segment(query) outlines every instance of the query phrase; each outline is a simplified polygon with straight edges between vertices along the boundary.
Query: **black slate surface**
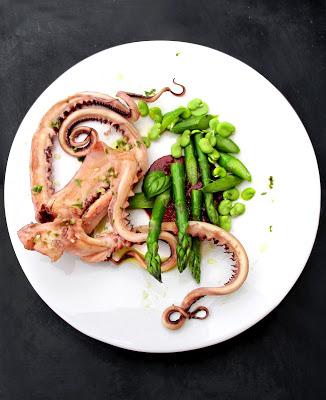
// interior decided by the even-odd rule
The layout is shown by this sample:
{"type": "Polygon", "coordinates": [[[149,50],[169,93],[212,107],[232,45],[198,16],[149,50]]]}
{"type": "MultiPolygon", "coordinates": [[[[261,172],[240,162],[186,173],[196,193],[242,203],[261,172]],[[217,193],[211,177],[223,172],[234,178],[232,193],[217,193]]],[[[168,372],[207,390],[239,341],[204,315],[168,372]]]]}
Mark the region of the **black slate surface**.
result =
{"type": "MultiPolygon", "coordinates": [[[[53,313],[41,300],[31,287],[20,268],[8,238],[1,194],[0,248],[0,399],[10,400],[23,399],[153,399],[324,399],[324,364],[326,356],[325,324],[326,246],[325,216],[322,212],[317,240],[304,272],[281,305],[262,321],[238,337],[216,346],[184,354],[152,355],[128,352],[93,340],[76,331],[53,313]]],[[[84,58],[103,49],[126,42],[155,39],[181,40],[207,45],[232,55],[252,66],[273,83],[288,99],[302,120],[312,141],[319,163],[324,195],[326,167],[326,76],[325,1],[199,1],[139,1],[135,0],[97,1],[0,0],[0,144],[1,192],[9,149],[20,122],[31,105],[49,84],[68,68],[84,58]]],[[[307,205],[298,216],[303,225],[309,217],[309,195],[303,185],[289,202],[289,213],[296,195],[306,195],[307,205]]],[[[293,166],[293,173],[299,173],[304,164],[302,159],[302,165],[293,166]]],[[[160,60],[149,60],[153,65],[160,60]]],[[[271,109],[271,118],[277,118],[271,109]]]]}

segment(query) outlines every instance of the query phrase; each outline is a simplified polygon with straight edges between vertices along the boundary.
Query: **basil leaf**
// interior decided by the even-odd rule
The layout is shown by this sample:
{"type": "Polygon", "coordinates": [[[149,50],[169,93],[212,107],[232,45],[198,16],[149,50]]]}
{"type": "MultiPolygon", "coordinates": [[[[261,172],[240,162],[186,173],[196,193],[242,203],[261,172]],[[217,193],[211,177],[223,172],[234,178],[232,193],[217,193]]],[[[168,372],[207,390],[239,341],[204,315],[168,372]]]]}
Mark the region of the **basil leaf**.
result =
{"type": "Polygon", "coordinates": [[[166,175],[161,171],[153,171],[149,173],[148,173],[145,178],[143,184],[143,191],[148,200],[162,193],[169,188],[171,184],[171,180],[170,176],[166,175]]]}
{"type": "Polygon", "coordinates": [[[129,203],[129,208],[134,209],[140,209],[149,208],[153,208],[154,202],[154,200],[149,200],[145,197],[144,193],[140,192],[142,193],[137,193],[132,197],[128,199],[129,203]]]}

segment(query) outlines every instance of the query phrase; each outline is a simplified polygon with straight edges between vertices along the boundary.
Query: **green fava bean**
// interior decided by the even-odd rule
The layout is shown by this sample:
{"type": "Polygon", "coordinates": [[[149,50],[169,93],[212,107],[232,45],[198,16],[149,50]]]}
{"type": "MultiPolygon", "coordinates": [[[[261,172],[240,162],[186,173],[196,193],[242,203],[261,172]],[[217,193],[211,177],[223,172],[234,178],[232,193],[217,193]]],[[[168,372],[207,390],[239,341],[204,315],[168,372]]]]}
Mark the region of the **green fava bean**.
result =
{"type": "Polygon", "coordinates": [[[232,221],[230,216],[226,215],[228,216],[220,216],[219,223],[220,227],[228,232],[231,230],[232,221]]]}
{"type": "Polygon", "coordinates": [[[149,109],[147,103],[142,100],[141,99],[138,103],[138,109],[141,116],[144,117],[148,115],[149,111],[149,109]]]}
{"type": "Polygon", "coordinates": [[[230,215],[233,217],[236,217],[241,215],[244,214],[244,213],[246,209],[245,205],[241,203],[235,203],[231,209],[230,211],[230,215]]]}
{"type": "Polygon", "coordinates": [[[181,147],[185,147],[189,145],[190,143],[190,134],[191,134],[189,130],[186,130],[182,135],[179,140],[180,141],[178,141],[181,147]]]}
{"type": "Polygon", "coordinates": [[[239,198],[239,190],[236,188],[232,188],[234,189],[225,190],[223,193],[223,198],[226,199],[233,201],[240,199],[239,198]]]}
{"type": "Polygon", "coordinates": [[[216,117],[212,118],[209,122],[209,127],[216,132],[216,128],[219,123],[218,117],[216,117]]]}
{"type": "Polygon", "coordinates": [[[212,153],[210,153],[208,157],[214,162],[215,162],[219,159],[220,155],[218,151],[215,149],[213,149],[212,153]]]}
{"type": "Polygon", "coordinates": [[[185,110],[181,115],[181,116],[183,119],[187,119],[191,117],[191,115],[192,115],[190,110],[187,108],[185,110]]]}
{"type": "Polygon", "coordinates": [[[202,116],[207,114],[209,109],[208,110],[208,106],[207,104],[203,102],[201,106],[192,111],[192,115],[195,116],[202,116]]]}
{"type": "Polygon", "coordinates": [[[158,107],[153,107],[149,109],[149,115],[151,119],[155,122],[160,123],[162,122],[162,118],[163,118],[161,109],[158,107]]]}
{"type": "Polygon", "coordinates": [[[256,192],[253,188],[249,187],[250,188],[247,188],[243,191],[242,191],[241,195],[242,199],[247,201],[253,198],[256,192]]]}
{"type": "Polygon", "coordinates": [[[201,99],[197,98],[196,98],[192,100],[188,103],[188,107],[190,111],[191,109],[191,111],[195,110],[201,106],[203,102],[202,101],[201,99]]]}
{"type": "Polygon", "coordinates": [[[220,214],[224,216],[229,215],[230,211],[232,207],[232,202],[229,200],[222,200],[219,205],[218,208],[219,215],[220,214]]]}
{"type": "Polygon", "coordinates": [[[171,155],[175,158],[180,158],[182,155],[182,149],[179,143],[177,142],[178,143],[174,143],[171,147],[171,155]]]}
{"type": "Polygon", "coordinates": [[[214,149],[211,145],[208,139],[206,138],[201,138],[199,141],[199,146],[202,152],[206,154],[209,154],[213,152],[214,150],[214,149]]]}
{"type": "Polygon", "coordinates": [[[205,138],[207,138],[209,141],[212,147],[215,147],[216,143],[216,139],[215,134],[213,131],[210,131],[206,133],[205,138]]]}
{"type": "Polygon", "coordinates": [[[148,136],[150,140],[155,140],[159,138],[161,131],[161,124],[159,123],[155,123],[152,127],[148,133],[148,136]]]}
{"type": "Polygon", "coordinates": [[[229,137],[231,135],[235,132],[235,126],[232,124],[228,122],[224,121],[225,122],[219,122],[215,130],[219,135],[225,138],[229,137]]]}
{"type": "Polygon", "coordinates": [[[215,168],[214,169],[212,173],[214,177],[225,177],[227,174],[226,170],[222,167],[218,166],[215,168]]]}
{"type": "Polygon", "coordinates": [[[228,154],[220,152],[219,164],[223,167],[228,171],[231,172],[239,177],[248,181],[251,181],[251,175],[250,173],[243,163],[238,159],[228,154]]]}

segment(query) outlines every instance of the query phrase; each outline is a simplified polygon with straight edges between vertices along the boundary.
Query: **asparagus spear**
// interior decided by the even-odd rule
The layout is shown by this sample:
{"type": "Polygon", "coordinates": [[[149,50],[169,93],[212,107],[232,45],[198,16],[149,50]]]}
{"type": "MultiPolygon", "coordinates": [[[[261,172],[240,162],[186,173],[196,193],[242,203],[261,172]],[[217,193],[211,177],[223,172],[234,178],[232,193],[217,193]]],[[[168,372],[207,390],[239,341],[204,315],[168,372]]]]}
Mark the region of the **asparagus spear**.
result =
{"type": "MultiPolygon", "coordinates": [[[[192,140],[191,140],[190,144],[185,147],[185,162],[187,177],[188,182],[192,185],[198,184],[198,176],[197,159],[196,159],[194,146],[192,140]]],[[[189,267],[194,278],[199,284],[200,281],[200,276],[201,272],[200,267],[201,260],[200,247],[200,238],[192,238],[192,242],[191,255],[189,261],[189,267]]],[[[202,196],[202,192],[199,190],[192,190],[191,195],[191,216],[193,220],[201,220],[202,196]]]]}
{"type": "Polygon", "coordinates": [[[197,162],[195,154],[195,150],[192,141],[190,141],[190,144],[186,146],[184,150],[185,158],[185,163],[187,178],[188,182],[192,185],[195,185],[198,181],[198,173],[197,162]]]}
{"type": "Polygon", "coordinates": [[[177,261],[177,265],[180,272],[181,272],[186,268],[191,252],[191,245],[192,241],[191,238],[187,232],[188,224],[188,214],[186,206],[185,187],[185,177],[184,164],[177,162],[173,162],[170,167],[172,179],[172,183],[174,199],[174,203],[176,211],[176,221],[178,229],[177,261]]]}
{"type": "MultiPolygon", "coordinates": [[[[201,261],[200,244],[200,238],[193,238],[192,241],[191,257],[189,261],[189,265],[192,275],[198,284],[200,281],[201,272],[200,265],[201,261]]],[[[202,200],[202,191],[194,189],[191,193],[191,207],[192,219],[199,221],[201,220],[202,200]]]]}
{"type": "Polygon", "coordinates": [[[153,276],[159,281],[161,282],[161,261],[160,257],[158,253],[158,240],[161,230],[161,226],[163,218],[165,211],[170,199],[170,191],[169,189],[164,192],[158,195],[155,199],[151,217],[149,224],[149,230],[147,238],[147,251],[145,257],[148,272],[153,276]]]}
{"type": "MultiPolygon", "coordinates": [[[[209,164],[207,157],[200,149],[199,142],[202,137],[201,133],[197,133],[194,138],[195,142],[196,150],[199,164],[203,186],[205,186],[209,184],[211,180],[211,176],[209,164]]],[[[213,193],[204,193],[205,206],[207,214],[209,219],[213,224],[218,225],[219,221],[218,211],[216,210],[213,201],[213,193]]]]}

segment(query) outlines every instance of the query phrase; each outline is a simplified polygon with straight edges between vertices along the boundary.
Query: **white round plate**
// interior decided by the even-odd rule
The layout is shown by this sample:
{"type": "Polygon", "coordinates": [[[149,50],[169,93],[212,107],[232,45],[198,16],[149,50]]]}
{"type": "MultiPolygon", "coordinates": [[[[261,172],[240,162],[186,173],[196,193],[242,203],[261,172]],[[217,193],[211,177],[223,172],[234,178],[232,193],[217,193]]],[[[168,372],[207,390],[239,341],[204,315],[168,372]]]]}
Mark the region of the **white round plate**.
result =
{"type": "MultiPolygon", "coordinates": [[[[44,91],[27,113],[18,130],[11,149],[6,172],[5,203],[8,227],[13,246],[21,266],[31,284],[40,296],[59,316],[84,334],[122,348],[148,352],[175,352],[194,349],[218,343],[239,334],[260,320],[276,307],[289,291],[301,273],[312,249],[318,225],[320,206],[320,184],[316,158],[308,136],[296,113],[278,90],[257,72],[240,61],[212,49],[188,43],[167,41],[151,41],[126,44],[100,52],[80,62],[62,75],[44,91]],[[250,272],[247,280],[238,292],[224,297],[209,297],[199,301],[210,308],[210,317],[203,321],[189,320],[180,331],[166,330],[161,323],[161,312],[171,304],[179,304],[185,295],[196,286],[187,270],[182,275],[175,270],[164,274],[161,285],[134,262],[126,262],[117,267],[111,263],[88,264],[66,253],[56,264],[38,253],[25,250],[17,236],[17,230],[34,219],[29,183],[29,152],[32,136],[42,116],[55,102],[79,91],[95,91],[114,94],[120,89],[135,92],[171,85],[174,77],[188,88],[186,96],[180,99],[166,92],[157,103],[165,112],[198,96],[209,104],[211,112],[220,115],[220,119],[232,122],[238,129],[233,139],[241,146],[241,158],[253,175],[252,186],[258,191],[253,200],[246,203],[247,212],[233,222],[232,233],[239,238],[247,250],[250,262],[250,272]],[[309,213],[302,228],[302,211],[306,205],[306,197],[302,195],[302,181],[306,184],[303,192],[309,193],[309,213]],[[269,176],[274,177],[274,188],[269,188],[269,176]]],[[[208,244],[203,251],[203,285],[220,285],[228,279],[228,259],[222,250],[208,244]]],[[[54,169],[57,188],[63,187],[80,165],[76,159],[67,157],[57,146],[54,169]]],[[[164,134],[149,150],[150,161],[169,153],[171,144],[175,139],[172,134],[164,134]]],[[[147,117],[135,124],[145,135],[151,123],[147,117]]],[[[134,218],[147,222],[145,213],[139,210],[134,218]]],[[[112,137],[101,137],[109,143],[112,137]]]]}

